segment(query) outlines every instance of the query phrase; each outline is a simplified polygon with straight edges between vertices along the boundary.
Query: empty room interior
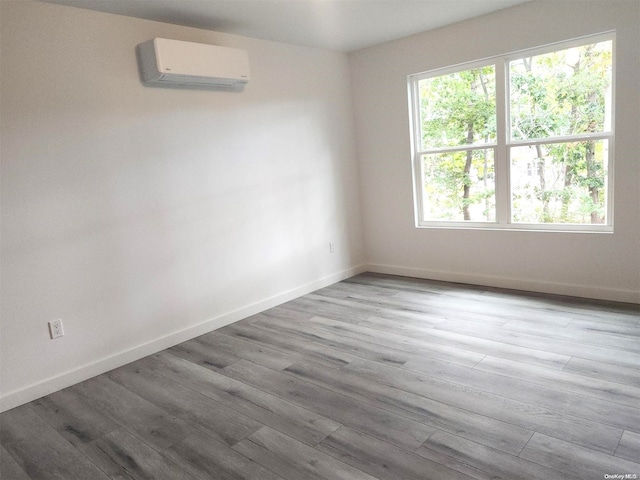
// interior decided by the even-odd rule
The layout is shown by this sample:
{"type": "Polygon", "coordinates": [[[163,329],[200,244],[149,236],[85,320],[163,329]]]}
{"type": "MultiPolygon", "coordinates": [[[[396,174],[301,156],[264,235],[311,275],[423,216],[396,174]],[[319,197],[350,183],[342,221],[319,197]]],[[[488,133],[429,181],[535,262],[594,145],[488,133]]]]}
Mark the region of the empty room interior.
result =
{"type": "Polygon", "coordinates": [[[201,479],[580,480],[640,478],[640,3],[636,0],[47,0],[0,0],[1,265],[0,346],[0,475],[3,480],[201,479]]]}

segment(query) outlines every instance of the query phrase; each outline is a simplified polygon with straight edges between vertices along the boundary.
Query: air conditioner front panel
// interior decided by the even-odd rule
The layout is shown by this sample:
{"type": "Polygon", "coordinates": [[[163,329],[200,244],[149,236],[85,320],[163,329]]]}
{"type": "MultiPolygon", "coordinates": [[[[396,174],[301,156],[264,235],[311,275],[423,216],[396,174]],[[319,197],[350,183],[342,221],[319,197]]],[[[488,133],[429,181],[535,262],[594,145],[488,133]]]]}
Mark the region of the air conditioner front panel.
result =
{"type": "Polygon", "coordinates": [[[157,38],[139,45],[140,61],[143,79],[147,83],[161,83],[179,85],[209,85],[232,86],[247,83],[249,79],[249,66],[247,52],[239,49],[167,39],[157,38]]]}

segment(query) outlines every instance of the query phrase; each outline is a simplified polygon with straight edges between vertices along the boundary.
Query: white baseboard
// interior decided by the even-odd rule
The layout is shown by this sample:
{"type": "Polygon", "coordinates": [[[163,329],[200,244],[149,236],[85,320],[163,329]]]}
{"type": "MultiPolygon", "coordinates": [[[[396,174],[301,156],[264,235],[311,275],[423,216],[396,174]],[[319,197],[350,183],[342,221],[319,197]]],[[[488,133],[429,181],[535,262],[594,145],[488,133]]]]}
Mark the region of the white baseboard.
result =
{"type": "Polygon", "coordinates": [[[452,282],[510,289],[579,297],[603,300],[640,304],[640,291],[617,289],[551,282],[543,282],[524,279],[452,272],[440,271],[379,264],[367,264],[365,269],[372,272],[452,282]]]}
{"type": "Polygon", "coordinates": [[[0,412],[8,410],[119,367],[153,354],[178,344],[266,310],[314,291],[366,271],[363,265],[344,270],[233,311],[222,314],[216,317],[186,328],[155,339],[148,342],[103,358],[15,391],[0,396],[0,412]]]}

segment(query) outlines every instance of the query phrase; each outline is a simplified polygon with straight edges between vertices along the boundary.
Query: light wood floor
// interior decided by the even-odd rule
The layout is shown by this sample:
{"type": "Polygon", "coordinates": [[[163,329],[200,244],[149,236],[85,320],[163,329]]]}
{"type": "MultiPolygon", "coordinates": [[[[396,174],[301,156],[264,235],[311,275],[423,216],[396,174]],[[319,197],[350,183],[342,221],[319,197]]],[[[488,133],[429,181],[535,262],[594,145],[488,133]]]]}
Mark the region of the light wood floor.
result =
{"type": "Polygon", "coordinates": [[[36,479],[95,480],[106,479],[326,479],[551,480],[621,478],[640,478],[640,306],[546,296],[365,273],[0,415],[0,470],[5,480],[36,479]]]}

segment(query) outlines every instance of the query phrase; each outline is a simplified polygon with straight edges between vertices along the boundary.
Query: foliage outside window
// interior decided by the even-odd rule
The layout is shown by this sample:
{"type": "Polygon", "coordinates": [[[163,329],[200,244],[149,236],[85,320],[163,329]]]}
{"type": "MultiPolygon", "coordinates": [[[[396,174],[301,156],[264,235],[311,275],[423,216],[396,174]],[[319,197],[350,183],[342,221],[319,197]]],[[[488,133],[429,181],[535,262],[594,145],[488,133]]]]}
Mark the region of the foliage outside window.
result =
{"type": "Polygon", "coordinates": [[[417,226],[427,226],[545,229],[554,230],[612,230],[610,177],[613,145],[613,35],[609,34],[509,55],[485,61],[409,76],[411,103],[417,226]]]}

